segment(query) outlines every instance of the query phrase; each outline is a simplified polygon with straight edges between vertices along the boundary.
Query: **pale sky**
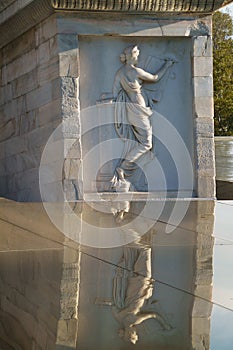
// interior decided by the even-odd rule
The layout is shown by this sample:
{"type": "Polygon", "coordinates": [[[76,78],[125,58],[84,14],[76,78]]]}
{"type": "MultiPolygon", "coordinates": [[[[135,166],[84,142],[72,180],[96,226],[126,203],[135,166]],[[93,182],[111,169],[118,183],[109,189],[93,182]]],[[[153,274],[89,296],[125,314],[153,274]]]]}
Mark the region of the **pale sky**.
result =
{"type": "Polygon", "coordinates": [[[231,4],[226,6],[221,9],[222,11],[227,12],[233,17],[233,1],[231,4]]]}

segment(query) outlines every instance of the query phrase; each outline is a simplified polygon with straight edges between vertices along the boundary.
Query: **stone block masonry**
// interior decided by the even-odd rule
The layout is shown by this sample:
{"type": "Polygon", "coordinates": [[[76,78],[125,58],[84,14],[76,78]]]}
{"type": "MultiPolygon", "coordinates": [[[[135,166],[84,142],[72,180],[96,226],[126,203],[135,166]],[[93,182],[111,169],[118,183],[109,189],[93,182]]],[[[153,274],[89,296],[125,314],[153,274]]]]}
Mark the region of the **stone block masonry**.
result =
{"type": "MultiPolygon", "coordinates": [[[[60,35],[56,33],[56,22],[53,16],[29,30],[1,49],[1,86],[0,111],[1,115],[0,124],[0,146],[1,150],[0,161],[0,194],[10,199],[28,201],[41,201],[39,186],[39,169],[42,152],[47,141],[55,129],[61,122],[63,118],[69,121],[63,128],[64,138],[79,138],[80,128],[78,116],[77,81],[77,56],[72,42],[76,37],[60,35]],[[71,44],[72,54],[67,53],[71,44]],[[60,53],[59,49],[66,50],[60,53]]],[[[72,162],[72,180],[74,180],[73,167],[72,162]]],[[[66,185],[69,178],[66,178],[66,185]]],[[[63,173],[67,176],[67,172],[63,173]]]]}
{"type": "Polygon", "coordinates": [[[4,153],[0,160],[1,166],[5,168],[0,190],[6,197],[17,200],[35,201],[40,200],[40,196],[38,178],[38,171],[43,147],[54,128],[57,122],[61,117],[60,102],[59,98],[60,94],[59,83],[59,65],[53,61],[59,56],[54,48],[56,40],[55,30],[52,29],[55,24],[51,18],[32,28],[21,36],[1,49],[1,89],[2,93],[1,104],[1,118],[0,122],[1,138],[0,148],[4,149],[4,153]],[[53,112],[49,117],[47,112],[53,102],[53,112]],[[45,69],[51,80],[46,80],[43,76],[45,69]],[[51,68],[54,74],[48,73],[51,68]],[[43,112],[45,116],[43,119],[43,112]]]}

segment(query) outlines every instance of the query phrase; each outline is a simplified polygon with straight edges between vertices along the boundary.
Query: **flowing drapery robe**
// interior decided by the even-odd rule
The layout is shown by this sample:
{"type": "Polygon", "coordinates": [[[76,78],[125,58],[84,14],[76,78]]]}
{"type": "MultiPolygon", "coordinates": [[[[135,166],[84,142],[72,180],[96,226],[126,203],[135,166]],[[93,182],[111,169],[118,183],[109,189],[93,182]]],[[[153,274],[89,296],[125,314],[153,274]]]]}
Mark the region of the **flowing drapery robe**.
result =
{"type": "Polygon", "coordinates": [[[124,74],[123,70],[121,68],[117,73],[117,82],[118,92],[116,97],[115,112],[115,127],[118,135],[125,143],[124,151],[122,157],[122,162],[120,166],[123,169],[126,176],[132,175],[132,172],[136,167],[135,163],[146,153],[152,148],[152,128],[150,118],[153,113],[150,107],[145,107],[145,98],[142,93],[142,87],[138,81],[130,82],[124,74]]]}

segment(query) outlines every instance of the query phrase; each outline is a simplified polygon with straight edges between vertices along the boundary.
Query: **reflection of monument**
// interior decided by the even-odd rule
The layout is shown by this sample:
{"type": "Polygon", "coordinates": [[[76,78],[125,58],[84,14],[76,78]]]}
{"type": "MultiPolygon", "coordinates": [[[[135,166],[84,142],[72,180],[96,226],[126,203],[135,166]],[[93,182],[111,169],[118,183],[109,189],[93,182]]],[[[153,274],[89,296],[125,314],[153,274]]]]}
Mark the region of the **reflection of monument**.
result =
{"type": "MultiPolygon", "coordinates": [[[[208,294],[211,301],[211,277],[212,265],[210,264],[213,246],[213,240],[209,231],[210,225],[213,220],[213,206],[211,202],[197,204],[193,203],[187,217],[192,216],[192,225],[196,226],[200,233],[196,235],[195,230],[190,232],[189,223],[186,230],[186,223],[180,225],[184,228],[178,228],[170,235],[164,235],[165,224],[158,223],[155,236],[152,232],[120,249],[119,259],[114,262],[118,267],[110,271],[107,267],[95,272],[101,276],[106,276],[102,281],[105,286],[97,296],[95,303],[100,313],[104,311],[109,314],[109,310],[112,310],[113,315],[117,322],[117,330],[108,318],[107,330],[114,329],[118,336],[123,339],[125,344],[129,342],[135,344],[139,337],[141,346],[149,348],[149,344],[159,345],[163,344],[164,348],[170,349],[171,344],[179,349],[186,349],[190,344],[190,338],[195,349],[201,338],[207,345],[209,340],[211,307],[210,303],[201,301],[201,298],[208,294]],[[113,274],[113,299],[107,292],[109,283],[112,279],[113,274]],[[179,292],[171,285],[175,285],[180,288],[179,292]],[[155,281],[158,273],[160,282],[155,281]],[[193,209],[199,214],[193,216],[193,209]],[[161,285],[161,280],[165,282],[165,286],[161,285]],[[154,272],[153,276],[155,280],[152,279],[152,268],[154,272]],[[208,276],[207,281],[202,277],[208,276]],[[182,337],[179,336],[182,328],[182,337]],[[157,261],[152,261],[152,256],[157,261]],[[156,289],[152,288],[155,283],[156,289]],[[190,323],[192,331],[190,334],[190,323]],[[209,223],[207,227],[205,221],[209,223]],[[196,296],[192,296],[193,291],[196,296]]],[[[129,206],[124,205],[128,209],[121,218],[119,230],[124,231],[124,215],[127,222],[129,206]]],[[[106,260],[107,253],[100,252],[99,258],[106,260]]],[[[172,208],[171,203],[167,203],[167,216],[172,208]]],[[[120,214],[123,206],[118,205],[120,214]]],[[[119,216],[115,216],[118,223],[119,223],[119,216]]],[[[116,345],[121,347],[115,338],[116,345]]],[[[134,229],[134,237],[138,237],[134,229]]],[[[112,287],[109,286],[109,294],[112,287]]],[[[127,349],[122,345],[122,349],[127,349]]]]}
{"type": "MultiPolygon", "coordinates": [[[[132,342],[136,341],[139,335],[139,344],[144,348],[162,347],[170,350],[172,345],[179,349],[187,349],[191,338],[194,350],[201,344],[208,344],[209,340],[211,308],[211,297],[213,240],[212,236],[214,217],[213,218],[214,203],[206,201],[201,203],[193,201],[181,225],[168,235],[164,233],[167,219],[172,209],[172,202],[168,201],[160,221],[154,221],[155,229],[151,229],[147,234],[139,238],[127,217],[135,213],[135,207],[132,202],[129,209],[129,203],[116,203],[114,213],[124,211],[123,219],[108,212],[99,212],[99,231],[108,225],[114,225],[122,234],[125,228],[124,217],[137,241],[124,246],[108,249],[94,249],[83,247],[65,237],[54,228],[40,204],[19,204],[3,200],[0,209],[1,227],[0,284],[0,345],[30,349],[36,344],[44,349],[47,343],[52,350],[57,345],[62,347],[96,349],[97,344],[103,350],[128,349],[128,344],[120,339],[119,335],[132,342]],[[168,332],[163,331],[170,328],[170,323],[173,329],[168,332]]],[[[95,209],[78,202],[75,209],[88,223],[97,225],[96,218],[92,215],[95,209]]],[[[148,218],[140,217],[145,221],[152,221],[153,213],[158,211],[158,202],[153,202],[148,218]]],[[[80,234],[86,235],[85,227],[80,227],[80,234]]]]}
{"type": "MultiPolygon", "coordinates": [[[[166,320],[154,310],[153,311],[150,304],[149,308],[146,308],[145,303],[152,297],[153,291],[153,285],[154,281],[152,277],[151,269],[152,265],[151,258],[151,242],[146,242],[145,237],[141,237],[134,229],[135,242],[123,247],[123,253],[116,269],[116,273],[113,282],[113,313],[121,328],[119,330],[119,336],[126,341],[129,341],[134,344],[138,341],[138,336],[136,330],[136,326],[151,318],[155,319],[161,324],[164,329],[172,329],[166,320]]],[[[118,214],[115,217],[117,223],[123,223],[124,219],[124,213],[128,212],[130,207],[130,203],[124,202],[126,204],[118,210],[118,214]]],[[[123,224],[121,230],[125,229],[123,224]]]]}

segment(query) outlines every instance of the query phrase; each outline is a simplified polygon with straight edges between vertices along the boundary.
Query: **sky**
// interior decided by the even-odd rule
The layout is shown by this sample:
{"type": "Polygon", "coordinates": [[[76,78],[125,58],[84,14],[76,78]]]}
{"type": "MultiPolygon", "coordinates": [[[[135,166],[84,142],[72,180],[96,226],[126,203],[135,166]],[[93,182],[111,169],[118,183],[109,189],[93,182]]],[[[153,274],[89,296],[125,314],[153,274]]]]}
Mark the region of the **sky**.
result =
{"type": "Polygon", "coordinates": [[[231,4],[226,6],[221,9],[222,11],[227,12],[233,17],[233,3],[231,3],[231,4]]]}

